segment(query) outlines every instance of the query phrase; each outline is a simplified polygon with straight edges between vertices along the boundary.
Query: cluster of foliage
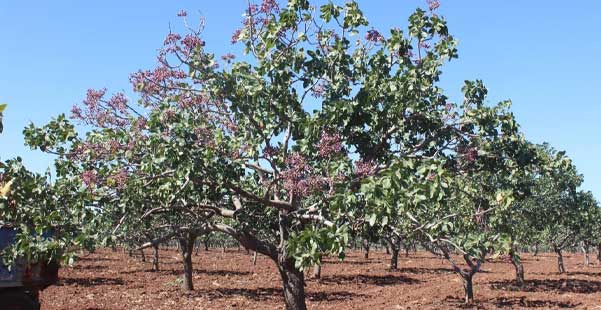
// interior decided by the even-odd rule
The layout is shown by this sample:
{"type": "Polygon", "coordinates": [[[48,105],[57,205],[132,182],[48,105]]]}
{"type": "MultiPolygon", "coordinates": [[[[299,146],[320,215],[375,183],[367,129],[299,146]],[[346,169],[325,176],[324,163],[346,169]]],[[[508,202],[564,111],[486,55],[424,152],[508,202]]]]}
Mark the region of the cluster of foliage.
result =
{"type": "Polygon", "coordinates": [[[7,105],[5,104],[0,104],[0,135],[3,131],[3,123],[2,121],[3,117],[3,113],[6,108],[7,105]]]}
{"type": "MultiPolygon", "coordinates": [[[[123,93],[109,94],[106,89],[89,90],[83,103],[72,108],[72,119],[86,126],[82,135],[63,114],[42,127],[31,125],[24,130],[27,145],[56,155],[56,181],[26,172],[16,160],[2,166],[1,176],[16,180],[12,201],[0,205],[1,216],[20,224],[24,241],[48,230],[69,232],[79,242],[64,241],[59,233],[52,243],[38,243],[29,255],[89,242],[126,245],[132,249],[155,248],[171,239],[178,242],[184,264],[184,288],[193,290],[191,257],[196,239],[216,232],[228,235],[246,248],[273,259],[281,275],[287,309],[305,309],[304,268],[319,264],[325,255],[343,256],[350,239],[356,236],[372,242],[385,241],[392,253],[391,265],[394,269],[401,244],[417,243],[448,261],[463,280],[467,303],[473,300],[472,279],[488,256],[510,254],[520,282],[524,279],[517,247],[540,242],[551,244],[561,259],[561,250],[580,242],[587,247],[601,243],[598,205],[590,193],[577,192],[582,179],[565,155],[547,146],[530,144],[520,132],[508,100],[492,106],[486,102],[487,90],[480,80],[464,82],[462,103],[452,103],[438,85],[443,64],[457,57],[456,41],[449,33],[445,19],[435,13],[439,2],[430,0],[428,10],[418,9],[409,17],[408,30],[393,28],[386,34],[371,27],[356,2],[313,6],[306,0],[289,0],[285,7],[272,0],[263,0],[260,5],[250,4],[245,13],[242,27],[233,34],[232,43],[243,45],[246,55],[238,60],[232,53],[218,57],[206,50],[201,26],[185,35],[169,33],[159,54],[157,68],[133,73],[130,80],[139,100],[132,101],[123,93]],[[27,227],[35,227],[37,234],[30,234],[27,227]]],[[[25,249],[28,243],[13,249],[25,249]]]]}
{"type": "MultiPolygon", "coordinates": [[[[0,226],[13,228],[16,233],[14,245],[3,249],[2,263],[10,268],[15,260],[21,259],[27,262],[56,261],[65,260],[71,264],[75,257],[73,249],[93,249],[96,244],[100,244],[97,226],[99,222],[93,208],[87,205],[92,200],[85,186],[72,177],[78,173],[71,170],[69,175],[64,172],[68,163],[57,161],[57,167],[63,167],[56,180],[52,181],[49,172],[44,174],[34,173],[26,169],[20,157],[0,162],[0,226]]],[[[7,105],[0,105],[0,118],[2,112],[7,105]]],[[[60,126],[67,126],[63,118],[60,126]]]]}

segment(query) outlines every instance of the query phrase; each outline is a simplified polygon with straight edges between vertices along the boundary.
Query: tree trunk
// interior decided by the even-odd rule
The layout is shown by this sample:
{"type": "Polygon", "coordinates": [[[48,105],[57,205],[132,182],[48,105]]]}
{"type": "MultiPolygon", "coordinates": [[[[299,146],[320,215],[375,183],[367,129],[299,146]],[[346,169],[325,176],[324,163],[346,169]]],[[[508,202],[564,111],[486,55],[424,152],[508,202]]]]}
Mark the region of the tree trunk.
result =
{"type": "Polygon", "coordinates": [[[192,258],[193,250],[194,246],[195,236],[191,234],[186,234],[186,236],[179,239],[178,238],[180,251],[182,258],[184,269],[183,282],[183,286],[184,290],[189,291],[194,290],[193,285],[192,272],[193,274],[192,258]]]}
{"type": "Polygon", "coordinates": [[[282,258],[280,257],[278,264],[278,269],[280,273],[283,284],[285,302],[287,310],[306,310],[307,308],[305,301],[304,278],[304,273],[294,267],[294,262],[290,259],[282,258]]]}
{"type": "Polygon", "coordinates": [[[597,260],[600,264],[601,262],[601,244],[598,244],[597,247],[597,260]]]}
{"type": "Polygon", "coordinates": [[[319,264],[315,264],[313,270],[313,278],[316,279],[321,279],[321,265],[319,264]]]}
{"type": "Polygon", "coordinates": [[[474,299],[473,288],[473,273],[463,273],[462,276],[465,295],[465,304],[469,304],[473,303],[474,299]]]}
{"type": "Polygon", "coordinates": [[[159,271],[159,247],[158,245],[154,245],[153,248],[153,271],[159,271]]]}
{"type": "Polygon", "coordinates": [[[209,251],[209,244],[208,239],[207,239],[203,240],[203,242],[205,251],[209,251]]]}
{"type": "Polygon", "coordinates": [[[554,245],[554,250],[557,255],[558,268],[558,272],[561,274],[565,272],[565,271],[561,249],[560,249],[555,246],[554,245]]]}
{"type": "Polygon", "coordinates": [[[363,239],[364,258],[364,259],[368,259],[369,257],[370,244],[368,240],[367,239],[363,239]]]}
{"type": "Polygon", "coordinates": [[[390,263],[390,270],[397,270],[398,266],[398,258],[401,247],[403,243],[400,237],[396,235],[389,235],[384,238],[386,242],[387,246],[390,250],[391,254],[390,263]]]}
{"type": "Polygon", "coordinates": [[[385,250],[387,255],[391,254],[390,251],[389,246],[385,246],[385,250]]]}
{"type": "Polygon", "coordinates": [[[537,242],[534,246],[534,251],[533,256],[537,256],[539,251],[539,246],[537,242]]]}
{"type": "Polygon", "coordinates": [[[398,263],[399,249],[394,247],[391,247],[391,252],[390,269],[393,270],[397,270],[398,266],[398,263]]]}
{"type": "Polygon", "coordinates": [[[587,268],[590,264],[590,256],[589,258],[590,247],[589,245],[585,243],[582,248],[584,253],[584,264],[587,268]]]}
{"type": "Polygon", "coordinates": [[[253,265],[256,265],[257,259],[257,251],[254,251],[253,255],[252,260],[253,265]]]}
{"type": "Polygon", "coordinates": [[[145,254],[143,248],[141,251],[140,249],[141,260],[142,262],[146,262],[146,259],[145,254]]]}
{"type": "Polygon", "coordinates": [[[516,275],[516,284],[521,287],[523,286],[525,282],[524,275],[524,269],[521,260],[514,247],[512,246],[510,250],[511,261],[515,269],[516,275]]]}

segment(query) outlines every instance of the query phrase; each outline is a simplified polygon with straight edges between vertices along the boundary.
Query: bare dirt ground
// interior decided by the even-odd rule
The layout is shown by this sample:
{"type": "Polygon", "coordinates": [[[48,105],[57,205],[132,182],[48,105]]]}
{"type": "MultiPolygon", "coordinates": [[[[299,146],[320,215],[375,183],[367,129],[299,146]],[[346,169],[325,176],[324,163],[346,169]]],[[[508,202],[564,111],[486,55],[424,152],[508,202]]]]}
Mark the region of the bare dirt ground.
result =
{"type": "MultiPolygon", "coordinates": [[[[328,258],[323,267],[321,280],[307,280],[307,302],[309,309],[559,309],[567,308],[584,309],[601,309],[601,265],[595,263],[584,268],[582,255],[568,254],[564,257],[568,273],[563,275],[556,274],[556,258],[553,254],[543,253],[537,256],[523,255],[527,284],[519,291],[513,284],[514,270],[512,265],[501,260],[487,262],[474,278],[475,304],[467,307],[462,304],[463,291],[461,281],[446,262],[425,252],[412,253],[408,258],[401,254],[398,271],[388,271],[388,256],[381,252],[372,252],[366,261],[360,252],[351,252],[343,262],[328,258]]],[[[174,250],[161,250],[161,272],[151,272],[151,262],[142,262],[123,253],[102,250],[84,257],[73,266],[61,269],[62,282],[41,292],[42,310],[67,309],[85,309],[89,310],[114,309],[284,309],[279,276],[273,262],[259,255],[256,266],[251,261],[251,256],[244,251],[212,249],[194,257],[194,292],[187,293],[180,290],[180,278],[182,267],[178,253],[174,250]]]]}

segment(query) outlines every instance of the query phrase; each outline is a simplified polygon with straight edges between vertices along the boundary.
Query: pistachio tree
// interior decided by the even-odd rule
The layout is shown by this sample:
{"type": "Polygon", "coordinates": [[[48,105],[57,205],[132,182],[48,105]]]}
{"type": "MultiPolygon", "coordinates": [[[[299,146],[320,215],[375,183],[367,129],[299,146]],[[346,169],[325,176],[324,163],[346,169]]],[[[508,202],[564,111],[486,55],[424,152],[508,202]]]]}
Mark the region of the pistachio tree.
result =
{"type": "MultiPolygon", "coordinates": [[[[273,0],[249,5],[243,16],[243,25],[232,35],[232,43],[242,45],[246,55],[227,54],[217,57],[208,51],[199,28],[184,35],[168,33],[154,69],[135,72],[130,79],[139,98],[133,102],[120,93],[109,95],[106,90],[90,90],[82,106],[73,107],[72,115],[92,129],[69,142],[53,127],[31,128],[35,143],[42,151],[53,152],[78,169],[99,202],[99,207],[120,204],[123,218],[131,207],[137,219],[147,214],[164,215],[190,225],[188,229],[216,231],[230,235],[247,248],[273,259],[281,276],[287,309],[306,309],[303,268],[319,263],[325,253],[343,257],[350,227],[366,222],[397,223],[412,227],[412,231],[427,231],[432,243],[450,252],[452,248],[470,255],[465,263],[472,266],[485,255],[473,249],[501,238],[492,232],[464,241],[457,249],[442,234],[450,229],[454,239],[464,230],[472,232],[479,226],[471,222],[474,214],[505,208],[513,193],[509,186],[501,193],[488,189],[480,196],[491,208],[478,211],[474,198],[460,191],[464,186],[474,195],[479,187],[469,177],[479,172],[490,188],[497,184],[486,158],[496,164],[512,154],[502,152],[505,142],[512,151],[517,143],[515,122],[504,106],[490,108],[484,105],[485,90],[479,81],[466,82],[464,104],[458,108],[437,87],[443,63],[457,57],[456,42],[449,33],[444,19],[435,13],[438,3],[431,0],[428,10],[417,9],[410,17],[407,30],[395,28],[383,33],[370,26],[356,2],[330,3],[315,8],[306,0],[289,0],[283,7],[273,0]],[[449,224],[453,217],[466,219],[455,231],[449,224]],[[456,160],[478,163],[465,170],[456,160]],[[492,206],[500,193],[499,208],[492,206]]],[[[177,15],[188,19],[186,11],[177,15]]]]}
{"type": "Polygon", "coordinates": [[[582,182],[582,177],[577,171],[575,166],[565,153],[556,151],[547,144],[540,146],[539,157],[547,163],[547,168],[541,171],[536,178],[532,190],[532,197],[527,202],[527,209],[531,215],[528,222],[538,233],[541,239],[549,245],[557,255],[558,270],[560,274],[566,271],[563,260],[563,250],[577,243],[577,238],[582,228],[581,223],[586,205],[581,203],[582,195],[578,189],[582,182]]]}
{"type": "Polygon", "coordinates": [[[175,238],[180,244],[184,273],[184,289],[193,290],[192,275],[192,248],[196,239],[204,230],[207,218],[211,216],[205,209],[198,209],[204,200],[218,201],[221,196],[219,187],[211,187],[198,180],[215,173],[211,169],[219,166],[209,161],[201,161],[200,148],[189,147],[190,139],[190,134],[180,129],[188,122],[198,121],[191,113],[202,116],[203,112],[195,110],[176,114],[171,109],[163,113],[158,104],[147,102],[137,106],[130,105],[122,93],[118,93],[105,100],[104,91],[90,90],[81,105],[74,107],[72,118],[91,128],[84,137],[62,116],[41,127],[30,126],[25,130],[26,138],[31,146],[58,156],[58,160],[78,169],[80,179],[85,189],[94,200],[88,202],[96,208],[98,217],[104,224],[104,237],[126,243],[133,247],[154,247],[156,261],[158,244],[175,238]],[[174,144],[180,149],[173,149],[174,144]]]}
{"type": "Polygon", "coordinates": [[[516,206],[512,203],[529,189],[521,181],[528,165],[533,163],[534,151],[519,132],[517,123],[509,109],[509,102],[502,102],[494,106],[484,105],[487,91],[480,81],[466,81],[464,88],[464,102],[459,106],[452,105],[449,109],[451,116],[446,118],[447,125],[453,129],[443,149],[428,158],[410,158],[399,160],[381,176],[376,176],[364,183],[362,187],[368,207],[374,209],[371,221],[394,225],[388,227],[399,235],[412,232],[420,234],[428,240],[434,253],[440,255],[450,262],[454,270],[463,280],[466,302],[473,302],[473,289],[472,278],[480,269],[487,255],[494,253],[498,254],[506,251],[509,243],[509,228],[504,221],[516,206]],[[455,254],[460,255],[458,261],[455,254]]]}
{"type": "Polygon", "coordinates": [[[580,246],[584,254],[584,264],[587,268],[590,264],[590,251],[593,246],[600,243],[601,230],[600,232],[601,224],[601,209],[600,209],[597,201],[591,192],[580,191],[578,194],[578,202],[581,208],[581,211],[579,215],[581,219],[581,224],[579,228],[578,236],[576,237],[578,245],[580,246]]]}
{"type": "Polygon", "coordinates": [[[48,174],[42,175],[28,171],[24,166],[20,157],[0,163],[0,182],[3,186],[4,191],[0,197],[0,225],[14,228],[16,232],[15,243],[2,252],[4,260],[8,265],[18,259],[23,259],[28,262],[56,262],[65,261],[70,264],[75,256],[75,252],[81,249],[93,249],[96,243],[95,227],[97,223],[92,210],[85,207],[85,194],[79,183],[67,178],[59,178],[51,182],[48,174]]]}

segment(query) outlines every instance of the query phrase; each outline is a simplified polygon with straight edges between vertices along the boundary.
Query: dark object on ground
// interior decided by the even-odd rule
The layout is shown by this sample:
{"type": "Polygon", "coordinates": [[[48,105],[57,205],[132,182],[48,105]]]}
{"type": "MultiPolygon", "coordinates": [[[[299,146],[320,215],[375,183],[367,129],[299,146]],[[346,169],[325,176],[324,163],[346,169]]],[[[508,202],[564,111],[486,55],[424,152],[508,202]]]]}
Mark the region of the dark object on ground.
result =
{"type": "MultiPolygon", "coordinates": [[[[58,273],[59,265],[55,263],[40,262],[28,263],[22,260],[18,260],[11,266],[6,266],[0,262],[0,304],[3,310],[36,310],[40,308],[38,298],[39,292],[58,281],[58,273]]],[[[0,226],[0,252],[9,245],[14,242],[16,232],[12,227],[0,226]]]]}

